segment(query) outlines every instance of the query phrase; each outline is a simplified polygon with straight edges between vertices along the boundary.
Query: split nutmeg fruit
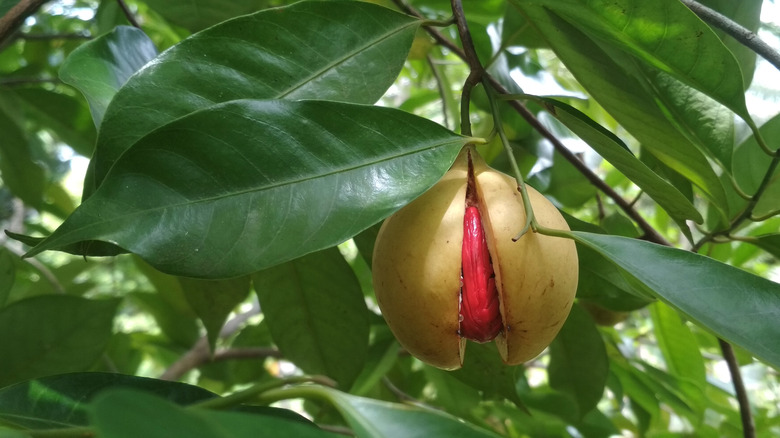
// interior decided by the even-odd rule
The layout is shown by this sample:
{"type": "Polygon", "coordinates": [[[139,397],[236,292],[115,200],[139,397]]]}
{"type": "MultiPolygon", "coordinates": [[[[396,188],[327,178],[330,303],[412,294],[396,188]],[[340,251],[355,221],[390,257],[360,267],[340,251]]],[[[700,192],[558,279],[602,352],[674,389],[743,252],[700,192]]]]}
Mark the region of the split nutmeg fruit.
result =
{"type": "MultiPolygon", "coordinates": [[[[404,348],[424,362],[443,369],[456,369],[462,366],[467,339],[482,343],[495,340],[503,361],[508,364],[520,364],[537,356],[552,342],[568,315],[574,299],[578,278],[577,255],[574,242],[568,239],[543,235],[529,231],[516,242],[512,240],[525,223],[525,209],[514,179],[489,167],[472,147],[466,147],[451,168],[435,186],[386,220],[379,231],[373,255],[373,282],[378,303],[389,326],[404,348]]],[[[568,226],[556,208],[538,192],[528,186],[528,193],[537,222],[544,228],[568,230],[568,226]]]]}

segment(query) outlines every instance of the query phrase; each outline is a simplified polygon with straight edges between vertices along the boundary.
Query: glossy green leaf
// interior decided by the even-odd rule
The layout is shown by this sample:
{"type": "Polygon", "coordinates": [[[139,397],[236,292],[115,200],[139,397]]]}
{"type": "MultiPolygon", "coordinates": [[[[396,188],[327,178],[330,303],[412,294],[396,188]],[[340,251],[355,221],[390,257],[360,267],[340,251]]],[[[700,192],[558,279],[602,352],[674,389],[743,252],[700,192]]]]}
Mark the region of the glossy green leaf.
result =
{"type": "Polygon", "coordinates": [[[318,101],[267,101],[241,100],[220,105],[189,115],[150,134],[123,155],[99,190],[82,204],[48,239],[31,250],[28,256],[85,240],[106,240],[139,255],[162,272],[194,277],[223,278],[250,273],[342,242],[397,210],[434,184],[447,169],[468,139],[454,134],[425,119],[387,108],[318,101]]]}
{"type": "Polygon", "coordinates": [[[263,11],[231,20],[193,35],[162,54],[151,64],[134,76],[118,94],[108,109],[98,140],[95,168],[96,181],[99,185],[116,160],[134,143],[153,130],[194,111],[234,99],[316,99],[373,104],[381,97],[400,72],[420,21],[391,10],[364,2],[331,2],[305,1],[287,7],[263,11]]]}
{"type": "Polygon", "coordinates": [[[318,395],[327,397],[337,408],[358,438],[428,438],[432,437],[477,438],[497,437],[497,435],[468,423],[441,411],[423,408],[411,405],[391,403],[351,395],[327,388],[318,388],[318,395]]]}
{"type": "Polygon", "coordinates": [[[557,55],[579,82],[602,106],[646,148],[667,165],[681,174],[702,189],[715,206],[725,213],[728,204],[722,183],[703,154],[671,123],[657,105],[655,99],[635,77],[630,74],[594,41],[567,22],[547,9],[523,0],[513,0],[513,4],[519,7],[532,21],[537,29],[546,39],[557,55]]]}
{"type": "Polygon", "coordinates": [[[233,412],[210,411],[197,409],[185,409],[160,398],[139,391],[124,389],[113,389],[96,396],[90,408],[90,419],[100,437],[107,438],[169,438],[173,435],[194,438],[246,438],[277,437],[302,438],[337,437],[334,433],[324,431],[313,425],[272,414],[256,414],[233,412]]]}
{"type": "Polygon", "coordinates": [[[565,103],[549,98],[543,98],[552,114],[592,147],[599,154],[651,197],[674,218],[679,221],[692,220],[700,224],[703,219],[692,203],[677,189],[668,182],[662,179],[632,154],[620,139],[579,111],[565,103]]]}
{"type": "Polygon", "coordinates": [[[285,357],[309,374],[323,374],[334,378],[342,388],[349,388],[362,369],[368,350],[368,312],[359,283],[352,270],[336,248],[332,248],[310,254],[252,275],[255,288],[274,341],[285,357]]]}
{"type": "Polygon", "coordinates": [[[37,163],[33,159],[30,143],[24,131],[5,111],[4,105],[0,101],[0,131],[2,135],[2,141],[0,141],[0,173],[4,185],[15,195],[31,206],[36,207],[41,205],[47,182],[44,169],[37,163]]]}
{"type": "Polygon", "coordinates": [[[649,307],[657,342],[661,350],[669,372],[677,377],[689,379],[691,383],[702,389],[706,386],[706,375],[705,364],[694,336],[676,311],[662,302],[657,302],[649,307]]]}
{"type": "Polygon", "coordinates": [[[125,387],[144,391],[164,398],[171,402],[182,404],[188,404],[214,397],[213,393],[199,387],[181,383],[112,373],[93,373],[76,373],[56,375],[19,383],[0,389],[0,423],[7,424],[26,429],[47,429],[82,426],[88,425],[87,413],[88,403],[101,391],[111,388],[125,387]]]}
{"type": "Polygon", "coordinates": [[[397,362],[400,346],[393,335],[386,326],[380,326],[373,334],[373,340],[368,350],[365,363],[360,374],[358,375],[349,392],[359,396],[365,396],[371,389],[375,387],[397,362]]]}
{"type": "Polygon", "coordinates": [[[244,276],[221,280],[203,280],[183,277],[179,278],[181,288],[188,303],[201,320],[206,330],[209,343],[213,352],[217,339],[223,326],[229,315],[248,295],[250,290],[250,276],[244,276]]]}
{"type": "Polygon", "coordinates": [[[0,310],[0,349],[3,353],[3,359],[0,363],[0,386],[36,377],[59,373],[81,371],[89,368],[102,354],[111,336],[113,319],[119,300],[90,300],[74,296],[60,295],[42,295],[16,302],[0,310]]]}
{"type": "Polygon", "coordinates": [[[596,407],[604,392],[609,369],[609,363],[605,347],[600,333],[586,311],[579,306],[575,305],[559,333],[550,346],[550,362],[548,368],[549,382],[551,387],[571,395],[577,402],[580,418],[596,407]]]}
{"type": "Polygon", "coordinates": [[[780,285],[773,282],[703,256],[686,251],[654,244],[634,239],[580,232],[573,232],[577,241],[590,247],[605,256],[632,276],[651,293],[679,310],[696,322],[722,338],[743,347],[757,357],[780,368],[780,351],[777,347],[777,341],[780,337],[780,325],[775,323],[780,314],[780,285]]]}
{"type": "Polygon", "coordinates": [[[434,404],[445,409],[448,413],[469,419],[473,419],[475,409],[479,404],[482,398],[480,392],[473,387],[464,383],[456,378],[450,373],[446,371],[432,367],[425,367],[424,372],[428,381],[435,392],[434,404]]]}
{"type": "Polygon", "coordinates": [[[128,26],[118,26],[111,32],[84,44],[72,52],[62,65],[59,75],[62,81],[73,86],[83,93],[89,104],[95,126],[99,128],[107,108],[119,88],[138,70],[157,55],[157,50],[151,40],[139,29],[128,26]]]}
{"type": "Polygon", "coordinates": [[[658,0],[651,2],[640,0],[542,0],[533,1],[551,9],[590,36],[598,37],[602,42],[617,46],[654,67],[671,74],[720,102],[745,119],[750,119],[744,99],[741,69],[731,52],[725,47],[716,34],[682,3],[676,0],[658,0]]]}

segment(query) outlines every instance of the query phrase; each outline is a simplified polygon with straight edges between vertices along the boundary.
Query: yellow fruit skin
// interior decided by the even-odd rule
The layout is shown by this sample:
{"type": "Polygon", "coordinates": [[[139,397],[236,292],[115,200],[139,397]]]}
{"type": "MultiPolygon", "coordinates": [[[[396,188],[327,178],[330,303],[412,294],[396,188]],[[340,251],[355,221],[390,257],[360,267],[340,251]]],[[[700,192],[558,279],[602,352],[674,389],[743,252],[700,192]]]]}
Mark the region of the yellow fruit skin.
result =
{"type": "MultiPolygon", "coordinates": [[[[504,329],[495,339],[500,353],[506,364],[520,364],[540,354],[557,334],[570,311],[576,290],[578,275],[577,253],[573,241],[529,232],[517,242],[511,241],[526,221],[523,203],[513,178],[489,168],[472,148],[466,148],[453,166],[434,187],[387,219],[379,231],[373,255],[373,282],[378,303],[389,326],[403,347],[420,360],[443,369],[456,369],[462,366],[465,342],[458,334],[461,255],[467,174],[467,152],[471,151],[483,222],[495,270],[504,329]]],[[[541,226],[556,229],[568,229],[567,224],[554,206],[529,186],[528,191],[537,220],[541,226]]]]}

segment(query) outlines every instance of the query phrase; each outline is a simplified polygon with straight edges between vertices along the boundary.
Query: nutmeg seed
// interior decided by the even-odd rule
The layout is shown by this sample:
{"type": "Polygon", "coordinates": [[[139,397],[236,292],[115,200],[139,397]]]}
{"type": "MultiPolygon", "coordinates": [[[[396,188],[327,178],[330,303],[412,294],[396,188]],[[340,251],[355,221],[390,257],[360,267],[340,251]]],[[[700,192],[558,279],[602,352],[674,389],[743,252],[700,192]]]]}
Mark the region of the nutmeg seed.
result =
{"type": "MultiPolygon", "coordinates": [[[[467,338],[480,342],[495,340],[502,358],[506,364],[519,364],[535,357],[553,340],[569,313],[576,290],[578,275],[577,255],[573,241],[529,232],[516,242],[511,241],[525,223],[525,209],[515,179],[488,167],[472,147],[466,147],[440,181],[425,193],[387,219],[379,231],[373,255],[373,282],[378,303],[389,326],[403,347],[420,360],[442,369],[456,369],[462,365],[467,338]],[[464,230],[478,222],[482,225],[483,234],[466,232],[464,246],[464,230]],[[477,257],[473,262],[465,259],[472,250],[477,257]],[[500,319],[495,318],[496,297],[500,319]],[[482,273],[467,273],[473,267],[482,273]],[[491,281],[495,286],[495,296],[491,291],[491,281]]],[[[528,191],[536,219],[542,227],[557,229],[569,229],[556,207],[529,186],[528,191]]]]}

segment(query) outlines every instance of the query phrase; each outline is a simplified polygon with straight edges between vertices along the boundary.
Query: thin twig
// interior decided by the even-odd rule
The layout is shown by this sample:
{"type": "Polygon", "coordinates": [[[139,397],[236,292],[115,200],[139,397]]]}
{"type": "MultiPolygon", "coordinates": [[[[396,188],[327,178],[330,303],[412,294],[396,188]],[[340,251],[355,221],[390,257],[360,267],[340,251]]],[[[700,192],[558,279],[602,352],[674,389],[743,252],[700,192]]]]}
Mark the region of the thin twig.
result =
{"type": "Polygon", "coordinates": [[[141,27],[137,20],[135,18],[132,12],[127,5],[124,0],[117,0],[118,5],[119,5],[128,21],[132,26],[140,29],[141,27]]]}
{"type": "Polygon", "coordinates": [[[719,338],[719,343],[723,357],[728,365],[740,410],[744,438],[755,438],[756,434],[755,427],[750,409],[750,403],[744,383],[742,379],[738,362],[734,353],[733,347],[727,342],[719,338]]]}
{"type": "Polygon", "coordinates": [[[458,31],[466,61],[469,67],[469,74],[463,86],[461,101],[461,134],[468,136],[472,135],[470,119],[470,111],[469,107],[471,100],[471,92],[476,85],[482,80],[484,69],[479,60],[466,20],[461,1],[459,0],[451,0],[451,7],[455,18],[458,31]]]}
{"type": "Polygon", "coordinates": [[[688,8],[696,14],[704,21],[722,30],[732,37],[741,44],[752,50],[770,63],[780,71],[780,54],[768,44],[762,40],[753,32],[716,11],[693,0],[681,0],[688,8]]]}
{"type": "Polygon", "coordinates": [[[2,46],[16,31],[24,22],[26,18],[34,14],[47,0],[20,0],[17,4],[10,9],[7,13],[0,18],[0,46],[2,46]]]}

